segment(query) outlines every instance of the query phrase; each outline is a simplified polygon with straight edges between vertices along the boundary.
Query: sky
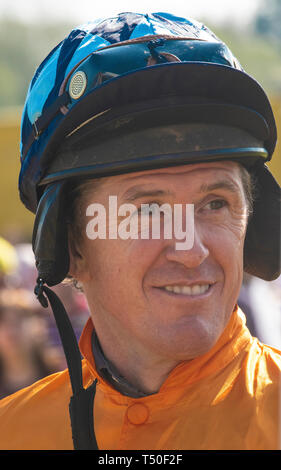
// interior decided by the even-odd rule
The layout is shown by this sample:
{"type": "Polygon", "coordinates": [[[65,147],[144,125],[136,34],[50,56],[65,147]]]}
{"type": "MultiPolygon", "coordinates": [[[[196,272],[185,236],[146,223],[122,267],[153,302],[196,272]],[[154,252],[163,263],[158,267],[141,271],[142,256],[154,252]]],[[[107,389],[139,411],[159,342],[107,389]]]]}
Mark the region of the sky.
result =
{"type": "Polygon", "coordinates": [[[208,19],[214,23],[221,23],[225,21],[243,25],[248,22],[252,15],[257,9],[262,0],[162,0],[105,0],[100,2],[93,0],[80,0],[76,1],[62,0],[0,0],[0,18],[6,15],[12,15],[25,21],[61,21],[70,22],[76,25],[97,18],[111,16],[119,12],[132,11],[139,13],[159,12],[164,11],[172,13],[178,16],[188,17],[192,17],[200,21],[202,19],[208,19]]]}

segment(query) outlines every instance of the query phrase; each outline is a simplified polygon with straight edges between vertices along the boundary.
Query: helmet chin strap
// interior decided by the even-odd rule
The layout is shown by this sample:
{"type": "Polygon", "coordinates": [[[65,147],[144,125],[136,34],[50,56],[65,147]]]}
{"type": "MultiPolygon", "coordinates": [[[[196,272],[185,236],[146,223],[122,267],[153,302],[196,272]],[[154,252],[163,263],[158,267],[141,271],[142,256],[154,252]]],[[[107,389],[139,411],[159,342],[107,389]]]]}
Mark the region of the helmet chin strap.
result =
{"type": "Polygon", "coordinates": [[[48,300],[52,309],[61,340],[68,367],[71,385],[73,394],[70,400],[69,409],[72,431],[72,437],[75,450],[98,450],[94,429],[93,410],[97,379],[86,389],[83,386],[83,380],[81,356],[77,340],[71,323],[64,307],[58,296],[50,289],[44,285],[44,280],[38,277],[34,292],[43,308],[48,308],[48,300]]]}

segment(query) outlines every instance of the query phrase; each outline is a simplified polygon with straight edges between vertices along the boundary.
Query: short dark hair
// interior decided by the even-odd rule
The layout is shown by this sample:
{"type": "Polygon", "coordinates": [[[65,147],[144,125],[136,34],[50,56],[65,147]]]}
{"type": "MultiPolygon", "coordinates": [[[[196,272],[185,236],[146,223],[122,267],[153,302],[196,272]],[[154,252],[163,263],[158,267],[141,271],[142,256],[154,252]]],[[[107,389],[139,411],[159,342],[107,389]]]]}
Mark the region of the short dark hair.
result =
{"type": "Polygon", "coordinates": [[[242,184],[243,185],[245,197],[247,205],[248,213],[248,217],[251,217],[253,214],[254,202],[257,196],[257,183],[255,178],[253,174],[249,172],[247,168],[240,164],[239,166],[242,184]]]}

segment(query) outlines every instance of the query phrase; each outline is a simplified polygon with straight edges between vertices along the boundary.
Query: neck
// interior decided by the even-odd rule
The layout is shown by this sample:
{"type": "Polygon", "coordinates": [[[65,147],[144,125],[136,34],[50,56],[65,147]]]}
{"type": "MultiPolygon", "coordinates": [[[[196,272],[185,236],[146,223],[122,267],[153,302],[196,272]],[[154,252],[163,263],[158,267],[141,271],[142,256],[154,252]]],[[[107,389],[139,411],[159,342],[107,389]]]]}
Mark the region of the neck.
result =
{"type": "Polygon", "coordinates": [[[170,372],[177,365],[179,361],[172,361],[156,356],[154,351],[149,352],[140,344],[134,343],[133,348],[130,339],[124,340],[124,330],[122,340],[120,335],[116,334],[116,327],[114,330],[114,335],[106,328],[100,328],[95,320],[95,327],[99,340],[100,346],[106,359],[114,366],[120,376],[124,377],[128,383],[136,389],[146,394],[150,394],[158,392],[161,386],[165,381],[170,372]]]}

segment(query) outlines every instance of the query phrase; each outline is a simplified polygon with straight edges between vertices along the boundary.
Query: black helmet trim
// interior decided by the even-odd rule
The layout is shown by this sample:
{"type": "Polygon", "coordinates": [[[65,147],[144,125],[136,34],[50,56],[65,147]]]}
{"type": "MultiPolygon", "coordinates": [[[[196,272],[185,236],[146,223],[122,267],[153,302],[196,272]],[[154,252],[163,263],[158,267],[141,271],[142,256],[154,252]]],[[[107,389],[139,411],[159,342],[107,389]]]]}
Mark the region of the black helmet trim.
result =
{"type": "Polygon", "coordinates": [[[46,190],[38,206],[33,231],[32,245],[35,256],[36,266],[40,277],[50,285],[55,285],[59,283],[66,277],[69,267],[69,258],[67,238],[67,227],[64,210],[65,206],[65,199],[67,195],[65,190],[66,182],[61,182],[54,185],[50,185],[46,190]]]}
{"type": "MultiPolygon", "coordinates": [[[[267,124],[269,132],[266,144],[270,158],[276,145],[276,126],[271,107],[267,97],[258,83],[245,73],[226,65],[191,62],[189,63],[174,63],[162,64],[129,73],[111,80],[101,85],[83,98],[67,113],[62,122],[58,125],[45,150],[41,162],[42,169],[47,167],[54,154],[53,152],[66,136],[83,122],[108,109],[115,110],[121,106],[129,106],[138,108],[139,103],[147,103],[155,99],[164,99],[168,97],[180,97],[184,100],[189,99],[204,102],[212,101],[217,103],[242,106],[260,114],[267,124]]],[[[110,114],[104,113],[104,120],[110,119],[110,114]]]]}
{"type": "Polygon", "coordinates": [[[267,153],[264,148],[250,147],[246,148],[231,148],[219,150],[212,150],[201,152],[196,152],[196,162],[194,161],[195,151],[185,152],[180,152],[167,154],[159,154],[145,158],[133,159],[114,162],[114,168],[111,163],[107,164],[100,164],[70,168],[48,174],[40,183],[38,189],[40,194],[40,187],[44,187],[48,184],[58,181],[70,179],[78,179],[82,177],[97,178],[152,169],[198,163],[210,162],[226,160],[237,161],[247,168],[253,167],[261,157],[266,159],[267,153]]]}
{"type": "Polygon", "coordinates": [[[46,184],[58,180],[88,173],[93,177],[97,177],[115,174],[119,172],[135,171],[157,167],[224,159],[238,159],[249,165],[258,159],[268,160],[268,153],[264,146],[264,142],[268,139],[269,132],[267,124],[260,114],[243,107],[218,103],[200,103],[176,104],[180,100],[173,96],[165,104],[165,99],[161,100],[161,104],[147,102],[148,110],[142,104],[142,109],[129,113],[123,109],[119,112],[108,113],[88,122],[80,127],[67,138],[54,156],[40,185],[46,184]]]}
{"type": "Polygon", "coordinates": [[[248,224],[244,247],[244,271],[267,281],[271,281],[279,277],[281,268],[280,237],[281,218],[280,203],[280,187],[266,165],[262,165],[261,162],[252,171],[258,186],[256,190],[257,196],[254,202],[253,215],[250,219],[248,224]]]}

